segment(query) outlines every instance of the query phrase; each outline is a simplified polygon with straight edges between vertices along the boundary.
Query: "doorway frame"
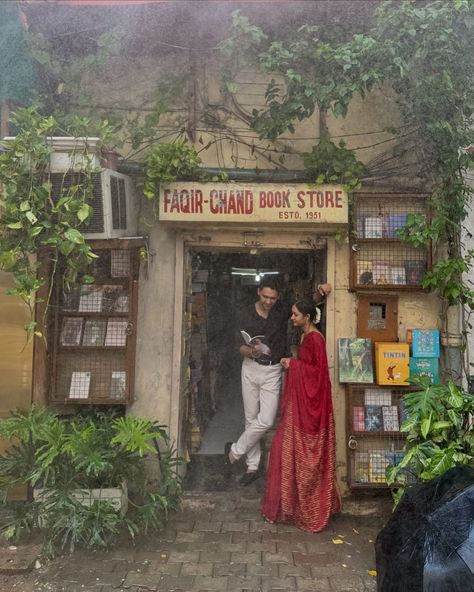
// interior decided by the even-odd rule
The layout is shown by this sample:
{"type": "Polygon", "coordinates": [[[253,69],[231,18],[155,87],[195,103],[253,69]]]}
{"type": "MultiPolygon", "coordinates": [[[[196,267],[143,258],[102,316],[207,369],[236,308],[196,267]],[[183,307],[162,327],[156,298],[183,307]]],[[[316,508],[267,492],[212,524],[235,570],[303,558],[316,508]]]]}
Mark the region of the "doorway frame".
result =
{"type": "Polygon", "coordinates": [[[336,274],[335,266],[336,252],[336,231],[309,232],[299,228],[292,231],[278,232],[274,230],[244,231],[237,229],[214,229],[210,228],[192,232],[186,229],[177,230],[175,246],[175,298],[173,316],[173,341],[170,414],[169,426],[171,439],[175,441],[179,455],[183,453],[182,430],[182,419],[185,405],[182,380],[183,325],[184,321],[185,287],[187,268],[186,262],[192,250],[199,249],[205,250],[237,252],[247,251],[253,254],[260,249],[265,250],[306,251],[319,250],[324,245],[326,249],[326,281],[332,285],[333,291],[326,301],[326,344],[331,380],[334,385],[335,355],[335,312],[334,297],[336,274]]]}

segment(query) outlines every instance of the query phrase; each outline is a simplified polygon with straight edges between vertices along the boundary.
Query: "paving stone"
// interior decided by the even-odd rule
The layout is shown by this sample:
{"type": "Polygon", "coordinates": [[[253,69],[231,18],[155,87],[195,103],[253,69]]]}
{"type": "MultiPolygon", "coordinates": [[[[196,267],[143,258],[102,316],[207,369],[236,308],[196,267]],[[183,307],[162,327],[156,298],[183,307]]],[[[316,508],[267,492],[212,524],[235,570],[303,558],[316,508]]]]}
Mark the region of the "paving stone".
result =
{"type": "Polygon", "coordinates": [[[335,592],[365,592],[366,588],[364,583],[360,577],[353,574],[349,577],[342,575],[332,575],[329,579],[331,585],[331,589],[335,592]]]}
{"type": "Polygon", "coordinates": [[[321,578],[315,579],[299,577],[296,577],[296,590],[299,592],[334,592],[330,585],[328,578],[321,578]]]}
{"type": "Polygon", "coordinates": [[[262,589],[262,578],[255,576],[240,577],[236,576],[229,576],[227,586],[226,592],[260,592],[262,589]]]}
{"type": "Polygon", "coordinates": [[[260,552],[277,553],[277,546],[276,542],[272,542],[268,541],[264,542],[260,541],[254,542],[256,541],[249,541],[246,545],[246,552],[250,553],[260,551],[260,552]]]}
{"type": "Polygon", "coordinates": [[[186,552],[173,552],[169,554],[168,562],[191,563],[195,563],[199,561],[199,557],[200,551],[188,551],[186,552]]]}
{"type": "Polygon", "coordinates": [[[231,561],[235,563],[260,564],[264,563],[262,562],[262,552],[254,552],[250,553],[231,553],[231,561]]]}
{"type": "Polygon", "coordinates": [[[268,576],[275,577],[279,577],[279,565],[275,563],[264,564],[266,565],[254,564],[247,564],[247,576],[261,576],[263,577],[268,576]]]}
{"type": "Polygon", "coordinates": [[[323,566],[333,563],[337,563],[340,565],[341,561],[334,555],[329,553],[317,553],[305,554],[297,552],[293,552],[293,557],[295,565],[302,564],[318,565],[323,566]]]}
{"type": "Polygon", "coordinates": [[[231,552],[217,551],[210,552],[206,551],[200,551],[199,561],[202,563],[227,563],[231,561],[231,552]]]}
{"type": "Polygon", "coordinates": [[[152,567],[151,565],[150,569],[146,572],[151,575],[156,574],[158,578],[163,574],[172,575],[180,575],[182,570],[182,565],[184,564],[178,563],[163,563],[161,564],[157,562],[152,567]]]}
{"type": "Polygon", "coordinates": [[[253,542],[262,542],[262,533],[258,532],[244,532],[246,533],[238,532],[231,533],[232,538],[232,542],[246,542],[244,543],[253,542]]]}
{"type": "Polygon", "coordinates": [[[194,585],[193,590],[199,591],[210,590],[217,590],[221,591],[227,588],[228,581],[228,577],[214,577],[200,576],[196,576],[194,581],[194,585]]]}
{"type": "Polygon", "coordinates": [[[129,572],[127,575],[121,587],[128,588],[136,586],[140,587],[144,587],[151,590],[156,590],[159,579],[160,581],[161,574],[153,573],[152,574],[139,572],[129,572]]]}
{"type": "Polygon", "coordinates": [[[261,533],[268,532],[277,532],[277,525],[266,522],[262,519],[260,520],[250,520],[249,523],[250,528],[250,532],[257,532],[261,533]]]}
{"type": "Polygon", "coordinates": [[[262,592],[279,591],[285,591],[296,592],[296,583],[295,578],[291,577],[285,578],[279,578],[270,577],[266,578],[262,578],[262,592]]]}
{"type": "MultiPolygon", "coordinates": [[[[218,521],[205,521],[197,520],[194,526],[194,532],[214,532],[216,533],[221,532],[222,522],[218,521]]],[[[226,532],[224,529],[222,532],[226,532]]]]}
{"type": "Polygon", "coordinates": [[[182,565],[180,575],[186,576],[188,575],[213,576],[213,567],[214,567],[212,563],[194,563],[190,564],[186,563],[182,565]]]}
{"type": "Polygon", "coordinates": [[[188,592],[192,590],[197,590],[194,586],[195,576],[170,576],[166,575],[161,578],[157,585],[156,590],[160,592],[188,592]]]}
{"type": "Polygon", "coordinates": [[[212,575],[215,577],[226,576],[245,576],[247,571],[247,567],[245,563],[215,563],[212,575]]]}
{"type": "Polygon", "coordinates": [[[277,541],[273,541],[276,546],[276,552],[281,552],[285,553],[290,552],[296,552],[307,553],[307,546],[306,542],[298,541],[290,541],[281,540],[277,541]]]}
{"type": "Polygon", "coordinates": [[[280,563],[293,564],[293,555],[290,551],[288,552],[279,552],[273,553],[263,552],[263,563],[280,563]]]}
{"type": "Polygon", "coordinates": [[[226,522],[222,524],[221,532],[236,532],[249,533],[249,521],[239,521],[237,522],[226,522]]]}
{"type": "Polygon", "coordinates": [[[304,578],[312,578],[311,566],[302,564],[300,565],[293,565],[280,563],[278,565],[278,574],[280,577],[297,576],[304,578]]]}

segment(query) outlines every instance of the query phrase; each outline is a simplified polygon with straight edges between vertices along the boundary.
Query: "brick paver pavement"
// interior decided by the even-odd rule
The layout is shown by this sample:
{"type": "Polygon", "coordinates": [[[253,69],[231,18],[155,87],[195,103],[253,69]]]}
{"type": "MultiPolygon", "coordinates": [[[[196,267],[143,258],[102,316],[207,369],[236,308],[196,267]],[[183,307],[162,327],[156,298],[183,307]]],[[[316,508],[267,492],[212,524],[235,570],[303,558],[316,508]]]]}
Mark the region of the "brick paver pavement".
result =
{"type": "MultiPolygon", "coordinates": [[[[184,498],[182,511],[173,516],[165,530],[142,538],[133,545],[127,541],[120,542],[111,552],[89,553],[81,551],[46,562],[40,558],[36,568],[28,574],[0,575],[0,589],[5,592],[203,592],[217,590],[223,592],[373,592],[376,588],[375,577],[368,572],[375,569],[373,544],[384,519],[383,515],[358,516],[342,514],[332,519],[326,531],[317,534],[305,533],[291,526],[265,523],[260,514],[261,493],[251,488],[242,488],[235,492],[187,493],[184,498]]],[[[9,553],[24,554],[28,549],[19,547],[9,553]]]]}

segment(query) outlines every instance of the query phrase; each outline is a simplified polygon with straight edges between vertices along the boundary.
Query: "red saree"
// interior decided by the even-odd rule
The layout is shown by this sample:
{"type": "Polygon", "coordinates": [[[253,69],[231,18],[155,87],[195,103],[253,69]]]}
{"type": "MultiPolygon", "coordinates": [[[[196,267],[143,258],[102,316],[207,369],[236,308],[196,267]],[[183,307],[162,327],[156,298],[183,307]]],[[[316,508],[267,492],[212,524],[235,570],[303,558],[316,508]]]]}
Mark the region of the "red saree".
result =
{"type": "Polygon", "coordinates": [[[331,388],[324,338],[318,331],[306,335],[300,347],[298,359],[291,360],[287,373],[284,391],[280,406],[280,422],[272,443],[263,504],[263,515],[272,522],[289,522],[306,531],[316,532],[325,528],[331,515],[340,510],[340,501],[335,482],[335,435],[331,388]]]}

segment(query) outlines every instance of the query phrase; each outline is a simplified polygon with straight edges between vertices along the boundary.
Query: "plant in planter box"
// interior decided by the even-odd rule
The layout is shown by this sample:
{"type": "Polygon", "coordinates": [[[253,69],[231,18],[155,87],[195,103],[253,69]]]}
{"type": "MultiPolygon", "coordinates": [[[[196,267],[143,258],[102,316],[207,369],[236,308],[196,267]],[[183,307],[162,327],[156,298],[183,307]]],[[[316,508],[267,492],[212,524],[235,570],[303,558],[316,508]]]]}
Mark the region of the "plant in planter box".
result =
{"type": "Polygon", "coordinates": [[[133,416],[121,417],[114,412],[90,410],[67,419],[62,419],[47,409],[31,407],[27,412],[16,411],[8,418],[0,422],[0,437],[11,439],[13,444],[0,458],[0,485],[5,493],[14,485],[25,484],[30,488],[29,500],[8,517],[1,527],[6,538],[14,538],[40,525],[46,550],[50,555],[58,548],[73,550],[76,545],[91,548],[107,548],[124,527],[132,537],[151,528],[158,528],[165,523],[169,509],[177,506],[181,489],[180,481],[175,471],[178,460],[171,449],[165,429],[148,419],[133,416]],[[152,488],[148,482],[145,464],[150,455],[159,463],[161,477],[158,484],[152,488]]]}

